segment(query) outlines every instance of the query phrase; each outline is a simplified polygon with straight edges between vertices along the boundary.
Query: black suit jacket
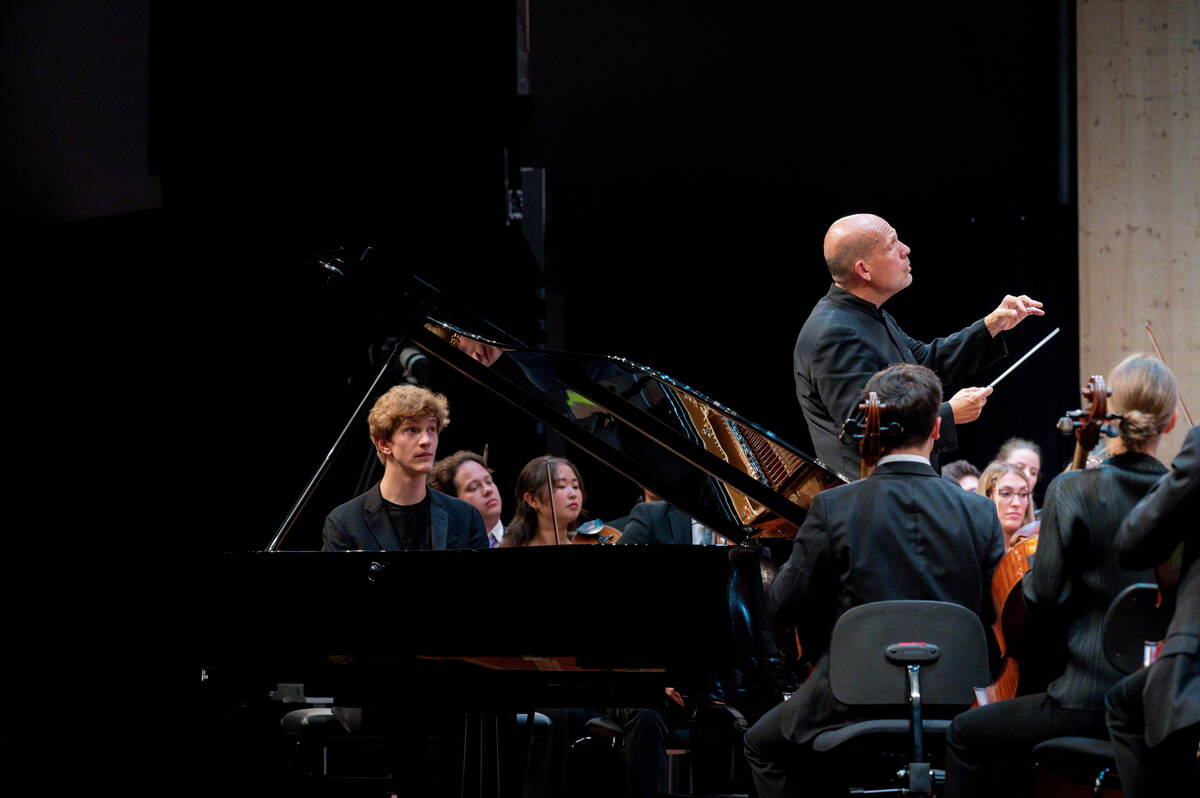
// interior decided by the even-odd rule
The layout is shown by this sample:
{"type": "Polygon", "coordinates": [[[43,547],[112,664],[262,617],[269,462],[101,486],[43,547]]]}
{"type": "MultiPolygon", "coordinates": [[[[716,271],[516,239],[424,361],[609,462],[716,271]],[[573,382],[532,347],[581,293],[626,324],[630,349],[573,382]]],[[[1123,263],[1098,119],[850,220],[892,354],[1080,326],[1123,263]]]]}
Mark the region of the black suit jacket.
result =
{"type": "Polygon", "coordinates": [[[625,526],[618,544],[666,544],[689,545],[693,544],[692,531],[692,522],[689,515],[665,501],[642,502],[634,507],[625,526]]]}
{"type": "Polygon", "coordinates": [[[1147,569],[1132,571],[1119,567],[1113,539],[1124,518],[1167,470],[1156,458],[1133,452],[1110,457],[1097,468],[1066,472],[1055,477],[1047,487],[1033,567],[1022,583],[1032,613],[1048,616],[1067,631],[1067,662],[1063,674],[1049,684],[1047,694],[1062,707],[1076,710],[1104,711],[1104,694],[1123,676],[1108,660],[1103,647],[1103,619],[1114,598],[1126,586],[1154,578],[1147,569]]]}
{"type": "MultiPolygon", "coordinates": [[[[856,415],[860,392],[873,374],[893,364],[904,362],[921,364],[937,372],[944,383],[960,384],[1008,352],[1000,336],[991,337],[981,319],[959,332],[927,344],[908,337],[888,313],[834,285],[813,309],[799,334],[794,351],[795,389],[819,460],[852,480],[859,478],[859,448],[843,444],[838,438],[846,418],[856,415]]],[[[934,451],[948,451],[957,448],[956,430],[948,401],[941,406],[941,436],[934,451]]]]}
{"type": "Polygon", "coordinates": [[[813,673],[785,705],[784,734],[801,744],[823,729],[852,718],[848,708],[834,700],[829,690],[827,647],[833,624],[847,609],[869,602],[899,599],[947,601],[959,604],[979,615],[985,624],[991,621],[990,583],[992,574],[1005,549],[996,508],[986,497],[966,492],[923,463],[893,462],[881,464],[869,478],[817,493],[795,540],[792,554],[771,585],[772,610],[780,623],[798,625],[806,657],[819,655],[813,673]]]}
{"type": "MultiPolygon", "coordinates": [[[[367,492],[337,507],[327,516],[323,530],[323,551],[340,551],[355,550],[388,551],[399,550],[399,540],[389,520],[379,483],[367,492]]],[[[463,501],[427,487],[430,499],[431,539],[433,549],[489,548],[482,517],[473,506],[463,501]]]]}
{"type": "Polygon", "coordinates": [[[1196,563],[1200,555],[1200,425],[1190,429],[1170,472],[1161,478],[1123,521],[1116,535],[1115,544],[1121,565],[1130,569],[1145,569],[1165,561],[1179,543],[1185,544],[1175,610],[1160,659],[1150,669],[1143,694],[1144,700],[1146,742],[1153,747],[1173,732],[1200,722],[1200,566],[1196,563]]]}

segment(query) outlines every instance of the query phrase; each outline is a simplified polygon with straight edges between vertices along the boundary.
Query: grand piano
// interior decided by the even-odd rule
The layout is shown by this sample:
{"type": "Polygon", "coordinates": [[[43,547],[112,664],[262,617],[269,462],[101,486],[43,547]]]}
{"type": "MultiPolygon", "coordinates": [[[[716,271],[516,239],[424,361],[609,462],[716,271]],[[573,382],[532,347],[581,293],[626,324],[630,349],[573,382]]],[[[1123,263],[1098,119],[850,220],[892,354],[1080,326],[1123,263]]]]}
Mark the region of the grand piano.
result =
{"type": "Polygon", "coordinates": [[[764,591],[815,494],[847,479],[753,422],[665,374],[622,358],[550,351],[530,347],[414,276],[403,289],[408,321],[393,356],[407,343],[525,412],[600,461],[687,512],[734,545],[709,547],[585,546],[470,551],[324,552],[283,550],[283,543],[321,482],[348,433],[359,434],[366,406],[390,384],[393,362],[385,363],[342,435],[264,551],[226,553],[213,565],[221,589],[201,636],[203,663],[211,695],[264,695],[284,684],[304,684],[303,693],[362,703],[411,701],[415,689],[426,695],[453,695],[456,707],[519,712],[537,706],[661,706],[665,685],[699,693],[721,682],[727,700],[788,678],[788,640],[768,623],[764,591]],[[503,596],[505,608],[529,608],[528,612],[480,612],[480,596],[503,596]]]}

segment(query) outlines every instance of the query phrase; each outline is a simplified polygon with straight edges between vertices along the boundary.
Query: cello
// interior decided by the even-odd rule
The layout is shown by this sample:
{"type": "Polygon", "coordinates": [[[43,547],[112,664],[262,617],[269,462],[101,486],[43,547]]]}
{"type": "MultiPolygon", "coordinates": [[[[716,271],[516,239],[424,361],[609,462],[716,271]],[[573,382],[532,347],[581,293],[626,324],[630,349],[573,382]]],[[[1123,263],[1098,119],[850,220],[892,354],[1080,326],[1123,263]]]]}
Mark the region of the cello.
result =
{"type": "MultiPolygon", "coordinates": [[[[843,425],[840,438],[845,444],[850,444],[854,441],[859,441],[860,457],[860,479],[871,475],[881,456],[881,415],[887,405],[880,401],[876,392],[870,391],[863,403],[857,406],[860,415],[847,419],[843,425]]],[[[892,422],[886,431],[897,433],[901,432],[900,424],[892,422]]]]}

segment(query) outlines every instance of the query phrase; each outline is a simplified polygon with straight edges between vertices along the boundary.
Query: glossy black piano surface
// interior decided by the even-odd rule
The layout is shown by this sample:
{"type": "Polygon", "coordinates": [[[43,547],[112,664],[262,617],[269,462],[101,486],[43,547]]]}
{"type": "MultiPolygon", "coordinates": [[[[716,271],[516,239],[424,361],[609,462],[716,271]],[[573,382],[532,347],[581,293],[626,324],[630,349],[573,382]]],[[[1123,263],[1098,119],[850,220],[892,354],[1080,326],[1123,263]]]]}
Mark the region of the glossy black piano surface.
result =
{"type": "Polygon", "coordinates": [[[704,689],[709,675],[775,656],[769,640],[763,636],[758,550],[742,547],[568,545],[517,549],[397,552],[256,552],[222,555],[212,566],[212,593],[203,613],[200,646],[205,664],[220,683],[238,682],[232,689],[264,694],[278,682],[305,682],[309,694],[369,695],[375,701],[394,691],[471,689],[470,702],[521,706],[532,700],[545,705],[577,705],[580,701],[622,698],[627,704],[661,701],[663,685],[704,689]]]}
{"type": "Polygon", "coordinates": [[[223,555],[220,575],[214,582],[216,610],[208,630],[208,648],[251,655],[315,654],[575,657],[581,667],[666,668],[727,661],[735,652],[729,619],[730,549],[721,547],[575,546],[516,549],[397,552],[259,552],[223,555]],[[275,605],[281,612],[264,612],[275,605]]]}

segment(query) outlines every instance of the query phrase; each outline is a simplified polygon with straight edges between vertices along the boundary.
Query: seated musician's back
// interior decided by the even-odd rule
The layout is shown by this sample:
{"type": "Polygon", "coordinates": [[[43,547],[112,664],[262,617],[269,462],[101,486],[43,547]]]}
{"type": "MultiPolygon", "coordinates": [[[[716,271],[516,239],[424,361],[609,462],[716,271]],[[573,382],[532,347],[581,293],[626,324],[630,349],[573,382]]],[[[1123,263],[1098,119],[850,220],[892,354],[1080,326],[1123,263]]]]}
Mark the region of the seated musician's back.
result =
{"type": "Polygon", "coordinates": [[[482,518],[477,510],[465,501],[445,495],[427,486],[426,481],[435,461],[439,433],[449,422],[448,404],[444,396],[412,385],[398,385],[379,397],[368,416],[370,435],[384,469],[382,480],[365,493],[335,508],[325,520],[322,551],[488,548],[488,544],[482,518]]]}
{"type": "Polygon", "coordinates": [[[834,700],[829,691],[828,639],[836,618],[853,606],[880,600],[909,599],[948,601],[962,605],[988,621],[990,614],[988,598],[992,573],[1004,550],[997,514],[989,501],[941,478],[929,463],[929,456],[940,429],[941,382],[932,371],[919,365],[898,364],[873,375],[863,392],[875,391],[883,404],[881,441],[884,455],[871,477],[817,494],[795,541],[793,553],[772,584],[771,599],[778,621],[798,624],[806,655],[818,655],[813,672],[793,696],[764,715],[746,735],[746,754],[760,796],[821,794],[820,768],[812,762],[811,741],[820,731],[852,721],[852,710],[834,700]]]}

